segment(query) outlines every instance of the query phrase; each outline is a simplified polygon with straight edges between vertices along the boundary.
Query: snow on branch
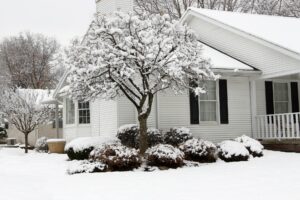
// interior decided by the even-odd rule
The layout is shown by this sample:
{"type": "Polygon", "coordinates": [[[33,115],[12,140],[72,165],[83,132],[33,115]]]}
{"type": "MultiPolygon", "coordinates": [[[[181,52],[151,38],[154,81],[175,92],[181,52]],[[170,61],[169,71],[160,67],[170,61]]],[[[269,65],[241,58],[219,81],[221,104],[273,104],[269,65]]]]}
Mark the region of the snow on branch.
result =
{"type": "Polygon", "coordinates": [[[211,66],[208,60],[204,59],[202,55],[202,44],[198,41],[194,32],[186,26],[177,25],[166,15],[162,16],[158,15],[143,15],[139,16],[131,14],[127,14],[116,12],[111,16],[97,15],[90,28],[83,43],[74,43],[72,47],[68,50],[68,64],[71,70],[68,80],[70,86],[70,93],[73,98],[78,99],[91,100],[99,97],[111,99],[124,94],[140,111],[145,106],[144,112],[148,112],[151,107],[153,97],[157,92],[168,89],[175,92],[179,92],[187,89],[191,89],[198,94],[206,91],[201,81],[210,80],[216,80],[218,77],[211,70],[211,66]],[[198,84],[193,87],[189,84],[191,79],[195,80],[198,84]]]}

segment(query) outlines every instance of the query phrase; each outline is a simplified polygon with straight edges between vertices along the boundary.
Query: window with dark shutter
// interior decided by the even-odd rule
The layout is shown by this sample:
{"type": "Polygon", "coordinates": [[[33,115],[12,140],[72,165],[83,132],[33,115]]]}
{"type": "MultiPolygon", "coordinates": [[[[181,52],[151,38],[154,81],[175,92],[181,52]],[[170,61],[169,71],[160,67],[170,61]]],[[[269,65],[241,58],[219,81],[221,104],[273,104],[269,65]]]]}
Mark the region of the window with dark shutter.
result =
{"type": "MultiPolygon", "coordinates": [[[[190,90],[189,92],[190,108],[190,123],[193,124],[199,124],[199,105],[198,96],[196,96],[194,92],[190,90]]],[[[195,87],[196,86],[194,81],[190,81],[190,85],[193,87],[195,87]]]]}
{"type": "Polygon", "coordinates": [[[292,108],[292,112],[295,113],[295,112],[299,112],[299,103],[298,88],[298,82],[291,82],[291,96],[292,108]]]}
{"type": "Polygon", "coordinates": [[[272,114],[274,114],[274,110],[273,93],[273,85],[272,81],[266,81],[265,84],[265,88],[266,104],[266,111],[267,115],[272,114]]]}
{"type": "Polygon", "coordinates": [[[221,79],[223,80],[219,80],[219,92],[220,110],[220,123],[223,124],[229,124],[229,120],[228,105],[228,97],[227,84],[227,80],[221,79]]]}

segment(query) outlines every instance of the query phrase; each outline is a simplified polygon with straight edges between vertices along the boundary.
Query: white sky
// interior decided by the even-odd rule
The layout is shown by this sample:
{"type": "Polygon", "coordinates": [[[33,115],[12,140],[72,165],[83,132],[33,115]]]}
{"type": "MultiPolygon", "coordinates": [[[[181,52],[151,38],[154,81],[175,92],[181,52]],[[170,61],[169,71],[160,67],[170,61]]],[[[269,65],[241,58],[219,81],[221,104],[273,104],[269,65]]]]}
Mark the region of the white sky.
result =
{"type": "Polygon", "coordinates": [[[55,37],[62,45],[68,44],[71,39],[77,36],[82,36],[86,32],[90,22],[96,9],[96,5],[95,0],[0,0],[0,40],[7,36],[16,35],[21,32],[28,31],[35,33],[41,33],[51,37],[55,37]]]}

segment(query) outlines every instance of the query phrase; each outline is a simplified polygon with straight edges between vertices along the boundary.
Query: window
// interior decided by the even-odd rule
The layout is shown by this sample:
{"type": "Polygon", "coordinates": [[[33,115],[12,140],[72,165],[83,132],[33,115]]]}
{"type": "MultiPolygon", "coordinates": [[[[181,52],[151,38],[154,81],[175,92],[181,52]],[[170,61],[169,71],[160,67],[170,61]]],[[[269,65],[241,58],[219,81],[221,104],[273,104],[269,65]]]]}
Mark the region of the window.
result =
{"type": "Polygon", "coordinates": [[[79,119],[79,124],[89,124],[90,122],[90,109],[89,102],[80,102],[78,103],[79,119]]]}
{"type": "Polygon", "coordinates": [[[217,85],[215,81],[207,81],[206,84],[206,91],[208,91],[204,94],[200,94],[200,99],[199,97],[200,105],[199,103],[200,109],[200,121],[217,121],[217,85]]]}
{"type": "Polygon", "coordinates": [[[275,83],[273,84],[274,90],[274,110],[275,114],[284,113],[288,113],[289,111],[289,102],[288,87],[288,83],[273,82],[275,83]]]}
{"type": "Polygon", "coordinates": [[[69,99],[67,99],[66,102],[66,124],[74,124],[75,122],[75,105],[73,101],[69,99]]]}

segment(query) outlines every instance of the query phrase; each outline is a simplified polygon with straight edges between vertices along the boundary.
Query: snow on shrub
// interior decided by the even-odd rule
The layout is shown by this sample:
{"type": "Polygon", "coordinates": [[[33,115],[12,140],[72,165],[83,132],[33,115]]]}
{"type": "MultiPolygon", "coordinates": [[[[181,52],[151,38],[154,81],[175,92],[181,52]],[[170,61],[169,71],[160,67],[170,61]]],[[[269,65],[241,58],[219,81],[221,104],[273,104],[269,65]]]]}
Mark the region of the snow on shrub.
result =
{"type": "Polygon", "coordinates": [[[218,154],[221,159],[227,162],[240,161],[247,161],[250,155],[247,149],[241,143],[234,141],[228,140],[221,142],[218,146],[218,154]]]}
{"type": "Polygon", "coordinates": [[[179,150],[179,149],[167,144],[159,144],[151,148],[146,151],[146,157],[148,165],[152,166],[165,167],[174,168],[181,167],[184,163],[184,153],[179,150]]]}
{"type": "Polygon", "coordinates": [[[263,152],[264,146],[258,141],[245,135],[242,136],[237,138],[236,137],[235,141],[239,142],[245,146],[249,152],[253,157],[261,157],[263,156],[263,152]]]}
{"type": "Polygon", "coordinates": [[[65,151],[70,159],[73,160],[81,160],[88,159],[91,151],[100,146],[106,142],[113,141],[113,139],[112,138],[98,137],[81,137],[83,138],[78,138],[73,140],[66,145],[65,150],[65,151]]]}
{"type": "Polygon", "coordinates": [[[112,143],[110,144],[105,144],[100,147],[93,150],[90,154],[90,159],[94,161],[99,161],[107,165],[108,169],[108,171],[125,171],[132,170],[141,166],[141,160],[138,152],[136,149],[127,147],[119,143],[112,143]]]}
{"type": "Polygon", "coordinates": [[[182,143],[190,139],[192,139],[192,135],[189,129],[184,127],[174,127],[176,128],[171,128],[170,131],[165,134],[164,139],[165,143],[170,144],[174,146],[178,146],[182,143]]]}
{"type": "Polygon", "coordinates": [[[8,137],[7,132],[5,129],[6,128],[0,127],[0,139],[3,139],[8,137]]]}
{"type": "MultiPolygon", "coordinates": [[[[117,134],[117,138],[120,139],[121,143],[126,146],[128,147],[135,148],[139,148],[139,129],[138,125],[134,124],[127,124],[129,125],[124,125],[119,128],[117,134]]],[[[153,128],[149,128],[147,131],[147,140],[149,147],[154,146],[158,144],[163,143],[163,135],[161,131],[157,129],[153,128]]]]}
{"type": "Polygon", "coordinates": [[[84,173],[89,173],[102,172],[106,171],[107,167],[106,165],[100,162],[91,162],[87,160],[78,161],[74,160],[69,165],[67,169],[67,173],[71,175],[73,174],[84,173]]]}
{"type": "Polygon", "coordinates": [[[42,137],[38,139],[37,140],[35,146],[35,150],[38,152],[48,152],[48,146],[47,142],[48,138],[46,137],[42,137]]]}
{"type": "Polygon", "coordinates": [[[117,137],[121,142],[124,145],[128,147],[135,148],[137,147],[136,140],[137,137],[139,132],[139,128],[138,125],[134,124],[128,124],[120,127],[117,132],[117,137]]]}
{"type": "MultiPolygon", "coordinates": [[[[163,143],[163,135],[161,130],[154,128],[149,128],[147,131],[147,142],[149,147],[155,146],[155,145],[163,143]]],[[[136,138],[136,147],[140,146],[139,145],[139,133],[138,136],[136,138]]]]}
{"type": "Polygon", "coordinates": [[[216,153],[217,149],[215,145],[211,142],[200,139],[199,139],[194,138],[187,141],[180,146],[180,150],[184,152],[185,156],[185,159],[188,160],[204,163],[209,162],[215,162],[216,160],[216,153]]]}

